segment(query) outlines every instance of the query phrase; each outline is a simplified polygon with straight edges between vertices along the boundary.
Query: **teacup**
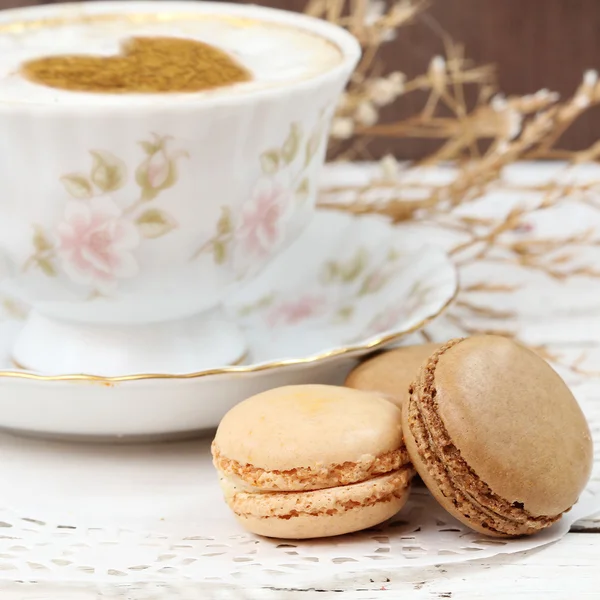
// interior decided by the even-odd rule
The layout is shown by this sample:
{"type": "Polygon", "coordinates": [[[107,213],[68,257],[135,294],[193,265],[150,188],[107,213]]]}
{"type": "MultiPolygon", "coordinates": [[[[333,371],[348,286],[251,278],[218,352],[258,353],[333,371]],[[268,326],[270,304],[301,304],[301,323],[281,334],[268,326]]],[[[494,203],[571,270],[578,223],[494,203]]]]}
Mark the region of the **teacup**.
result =
{"type": "Polygon", "coordinates": [[[252,6],[204,2],[143,2],[129,1],[47,6],[0,12],[0,143],[4,150],[0,168],[3,195],[0,204],[0,242],[9,269],[5,287],[34,307],[13,350],[14,361],[26,369],[49,373],[88,373],[113,376],[140,373],[184,373],[235,363],[245,356],[243,333],[219,308],[234,287],[252,278],[299,234],[313,215],[318,174],[324,160],[329,126],[338,99],[359,57],[359,45],[349,33],[329,23],[298,14],[252,6]],[[115,55],[124,38],[153,35],[198,38],[228,52],[253,75],[253,80],[193,93],[106,93],[64,90],[25,78],[21,64],[48,55],[115,55]]]}

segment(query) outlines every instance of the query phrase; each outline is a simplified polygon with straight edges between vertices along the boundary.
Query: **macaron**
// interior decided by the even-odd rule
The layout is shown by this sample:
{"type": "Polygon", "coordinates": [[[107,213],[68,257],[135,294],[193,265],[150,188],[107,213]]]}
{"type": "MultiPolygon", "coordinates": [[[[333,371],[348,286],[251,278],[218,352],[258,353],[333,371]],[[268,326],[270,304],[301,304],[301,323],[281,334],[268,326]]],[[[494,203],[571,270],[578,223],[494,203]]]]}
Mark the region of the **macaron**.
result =
{"type": "Polygon", "coordinates": [[[352,370],[346,378],[345,385],[350,388],[368,391],[374,391],[384,395],[389,400],[401,407],[404,400],[408,398],[408,390],[418,370],[427,359],[440,347],[440,343],[427,343],[427,344],[402,347],[382,353],[364,361],[352,370]]]}
{"type": "Polygon", "coordinates": [[[335,386],[317,385],[299,385],[273,389],[250,398],[231,409],[221,421],[212,445],[213,462],[218,472],[225,500],[242,526],[254,533],[270,537],[297,539],[332,536],[356,531],[379,524],[396,514],[407,500],[413,470],[402,438],[401,411],[393,404],[375,394],[335,386]]]}
{"type": "Polygon", "coordinates": [[[472,338],[452,340],[435,352],[421,369],[411,390],[409,400],[403,405],[403,428],[406,445],[415,468],[431,492],[444,508],[461,522],[481,533],[501,537],[533,534],[552,525],[577,501],[590,476],[592,465],[592,439],[586,420],[572,393],[556,372],[538,355],[516,342],[497,336],[477,336],[472,338]]]}

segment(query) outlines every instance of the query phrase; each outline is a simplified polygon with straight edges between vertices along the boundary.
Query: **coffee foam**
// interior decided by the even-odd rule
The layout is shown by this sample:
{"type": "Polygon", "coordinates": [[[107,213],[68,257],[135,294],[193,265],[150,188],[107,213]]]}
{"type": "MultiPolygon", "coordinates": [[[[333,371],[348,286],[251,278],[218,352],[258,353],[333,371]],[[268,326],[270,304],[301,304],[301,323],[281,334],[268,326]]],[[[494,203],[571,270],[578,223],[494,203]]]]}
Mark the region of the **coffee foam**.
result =
{"type": "Polygon", "coordinates": [[[0,25],[0,104],[120,105],[151,101],[152,105],[187,100],[192,96],[207,97],[236,95],[267,88],[282,86],[314,77],[331,69],[341,62],[342,54],[338,47],[326,39],[308,31],[268,21],[207,14],[183,14],[162,20],[159,15],[136,16],[135,20],[129,15],[104,15],[100,18],[70,19],[6,24],[0,25]],[[122,43],[130,38],[139,36],[160,37],[171,36],[197,40],[214,46],[226,52],[253,75],[250,81],[194,93],[142,94],[109,94],[66,91],[35,83],[24,78],[20,71],[21,65],[30,60],[49,56],[81,54],[99,56],[112,56],[120,53],[122,43]]]}

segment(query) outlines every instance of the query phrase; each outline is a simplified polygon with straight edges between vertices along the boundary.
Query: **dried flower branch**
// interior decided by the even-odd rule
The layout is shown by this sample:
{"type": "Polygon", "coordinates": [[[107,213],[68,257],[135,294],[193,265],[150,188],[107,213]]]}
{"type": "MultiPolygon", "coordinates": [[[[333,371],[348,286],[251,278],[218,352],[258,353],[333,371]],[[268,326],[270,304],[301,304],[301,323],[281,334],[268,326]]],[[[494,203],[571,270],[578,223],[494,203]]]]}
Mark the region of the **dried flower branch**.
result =
{"type": "MultiPolygon", "coordinates": [[[[346,159],[369,157],[369,145],[373,140],[410,138],[440,140],[438,149],[415,165],[422,167],[452,162],[454,173],[450,180],[437,185],[411,178],[414,165],[400,165],[391,155],[381,159],[379,172],[365,185],[337,186],[323,189],[320,206],[360,214],[382,214],[396,223],[432,224],[457,235],[457,243],[449,250],[462,272],[478,263],[504,264],[529,272],[537,272],[560,282],[576,277],[600,278],[600,269],[577,260],[580,250],[600,247],[600,242],[592,230],[565,235],[543,237],[531,230],[531,221],[567,203],[577,203],[600,212],[600,183],[559,183],[557,178],[546,184],[517,187],[502,180],[506,168],[523,159],[560,159],[565,173],[573,165],[600,160],[600,141],[576,153],[559,148],[560,140],[578,118],[600,103],[600,84],[596,71],[588,71],[571,97],[562,101],[556,93],[546,90],[520,97],[506,97],[498,92],[492,65],[476,66],[465,57],[463,47],[442,33],[446,55],[432,57],[425,73],[409,80],[397,69],[385,74],[376,59],[382,46],[402,33],[401,28],[424,14],[425,2],[414,0],[349,0],[310,0],[306,12],[343,25],[357,36],[365,53],[338,107],[331,132],[330,157],[346,159]],[[471,215],[468,210],[492,191],[502,188],[528,195],[536,191],[542,199],[533,203],[519,203],[497,217],[471,215]],[[426,96],[419,112],[399,121],[380,122],[381,108],[400,103],[414,91],[426,96]]],[[[513,335],[509,322],[515,317],[514,312],[485,305],[473,298],[483,292],[494,295],[515,293],[517,287],[482,280],[465,286],[446,319],[461,332],[469,334],[485,331],[513,335]]],[[[583,372],[580,361],[571,365],[574,372],[583,372]]]]}

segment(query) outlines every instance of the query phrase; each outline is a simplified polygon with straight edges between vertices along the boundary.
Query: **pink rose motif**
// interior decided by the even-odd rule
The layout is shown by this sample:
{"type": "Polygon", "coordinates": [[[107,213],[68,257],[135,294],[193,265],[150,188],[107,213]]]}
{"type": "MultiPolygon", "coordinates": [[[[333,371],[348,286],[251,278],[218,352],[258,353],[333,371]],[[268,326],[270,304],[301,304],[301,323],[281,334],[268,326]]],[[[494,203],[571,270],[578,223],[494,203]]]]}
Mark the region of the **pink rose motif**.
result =
{"type": "Polygon", "coordinates": [[[323,297],[309,295],[293,300],[283,302],[272,309],[267,316],[267,322],[270,327],[282,325],[296,325],[306,320],[323,314],[325,309],[325,300],[323,297]]]}
{"type": "Polygon", "coordinates": [[[257,258],[265,258],[269,256],[274,248],[281,242],[287,210],[292,200],[292,195],[288,189],[276,181],[268,179],[261,179],[256,185],[253,191],[251,200],[242,206],[241,220],[236,233],[236,237],[240,243],[242,252],[257,258]]]}
{"type": "Polygon", "coordinates": [[[157,152],[149,157],[146,164],[147,168],[146,173],[149,186],[156,189],[161,188],[165,183],[169,175],[170,167],[170,163],[164,151],[157,152]]]}
{"type": "Polygon", "coordinates": [[[92,199],[89,203],[71,201],[66,205],[64,221],[57,226],[56,232],[58,240],[57,249],[65,272],[76,282],[94,286],[100,289],[111,289],[117,280],[135,276],[138,272],[138,264],[132,252],[140,243],[140,236],[136,226],[122,216],[122,211],[111,199],[92,199]]]}
{"type": "Polygon", "coordinates": [[[153,134],[153,140],[141,142],[141,146],[148,156],[136,169],[136,181],[142,189],[142,200],[152,200],[161,192],[175,185],[177,181],[177,160],[188,155],[185,150],[167,151],[167,144],[170,139],[168,136],[162,137],[153,134]]]}

